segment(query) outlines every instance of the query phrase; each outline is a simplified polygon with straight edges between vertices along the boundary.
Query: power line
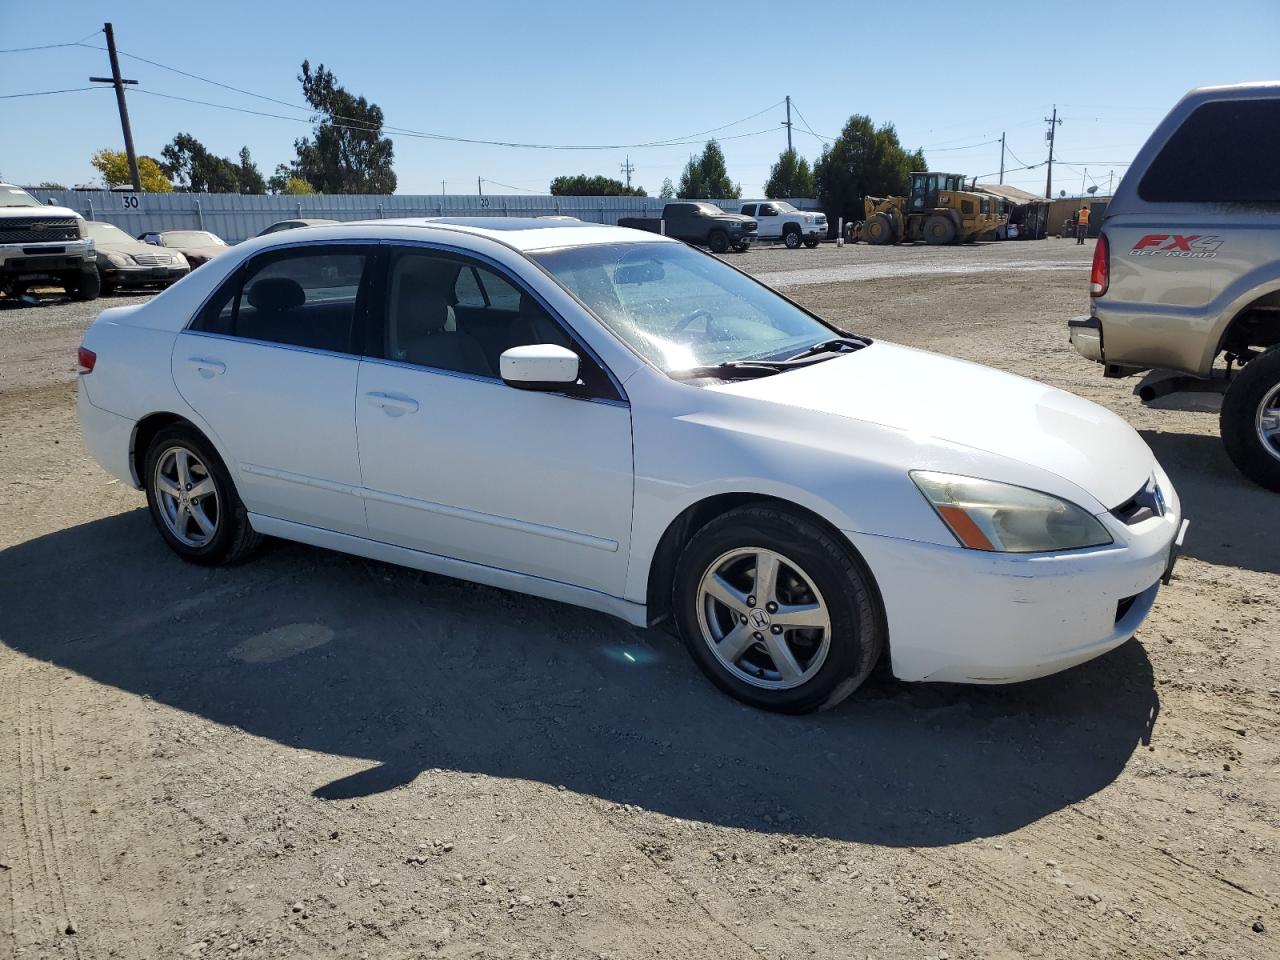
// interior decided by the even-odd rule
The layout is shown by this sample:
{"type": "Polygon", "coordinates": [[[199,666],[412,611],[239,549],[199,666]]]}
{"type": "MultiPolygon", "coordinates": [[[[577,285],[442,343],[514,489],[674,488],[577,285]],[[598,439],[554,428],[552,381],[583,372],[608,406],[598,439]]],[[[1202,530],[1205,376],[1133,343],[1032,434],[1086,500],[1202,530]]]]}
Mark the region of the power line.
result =
{"type": "Polygon", "coordinates": [[[0,95],[0,99],[7,99],[44,96],[68,93],[80,92],[92,90],[105,89],[105,88],[94,86],[85,86],[87,87],[68,88],[53,90],[39,91],[0,95]]]}
{"type": "Polygon", "coordinates": [[[504,183],[488,178],[481,178],[483,182],[488,183],[509,189],[528,193],[541,194],[541,191],[520,187],[504,183]]]}
{"type": "Polygon", "coordinates": [[[828,137],[817,134],[808,123],[808,122],[793,100],[790,104],[803,123],[805,130],[816,138],[825,143],[838,139],[834,137],[828,137]]]}
{"type": "Polygon", "coordinates": [[[83,37],[76,41],[46,44],[23,47],[0,49],[0,54],[17,53],[80,46],[84,44],[84,41],[94,36],[101,31],[95,30],[87,34],[83,37]]]}
{"type": "Polygon", "coordinates": [[[931,152],[946,152],[967,150],[993,144],[1000,143],[1000,138],[995,139],[975,144],[971,144],[963,146],[938,148],[925,147],[919,148],[931,152]]]}

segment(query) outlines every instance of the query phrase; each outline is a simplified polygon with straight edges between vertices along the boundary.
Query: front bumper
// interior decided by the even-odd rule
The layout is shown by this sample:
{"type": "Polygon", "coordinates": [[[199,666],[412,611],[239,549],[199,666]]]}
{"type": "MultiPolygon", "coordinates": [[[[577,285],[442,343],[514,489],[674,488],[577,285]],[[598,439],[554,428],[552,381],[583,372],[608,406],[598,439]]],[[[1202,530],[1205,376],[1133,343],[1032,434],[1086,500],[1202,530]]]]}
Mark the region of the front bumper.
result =
{"type": "Polygon", "coordinates": [[[83,243],[9,244],[0,245],[0,275],[19,276],[58,275],[70,272],[92,269],[96,262],[94,248],[83,243]]]}
{"type": "Polygon", "coordinates": [[[1000,554],[871,535],[846,533],[874,572],[885,605],[893,673],[901,680],[1005,684],[1049,675],[1101,655],[1131,638],[1151,610],[1182,524],[1180,506],[1165,474],[1156,472],[1168,501],[1166,512],[1129,527],[1108,513],[1099,517],[1116,541],[1109,546],[1052,554],[1000,554]]]}
{"type": "Polygon", "coordinates": [[[1068,327],[1070,343],[1081,356],[1098,363],[1105,364],[1101,322],[1096,316],[1075,317],[1068,321],[1068,327]]]}
{"type": "Polygon", "coordinates": [[[185,265],[157,266],[144,266],[140,265],[116,266],[103,259],[99,262],[103,280],[118,287],[141,286],[171,283],[187,275],[190,271],[190,267],[185,265]]]}

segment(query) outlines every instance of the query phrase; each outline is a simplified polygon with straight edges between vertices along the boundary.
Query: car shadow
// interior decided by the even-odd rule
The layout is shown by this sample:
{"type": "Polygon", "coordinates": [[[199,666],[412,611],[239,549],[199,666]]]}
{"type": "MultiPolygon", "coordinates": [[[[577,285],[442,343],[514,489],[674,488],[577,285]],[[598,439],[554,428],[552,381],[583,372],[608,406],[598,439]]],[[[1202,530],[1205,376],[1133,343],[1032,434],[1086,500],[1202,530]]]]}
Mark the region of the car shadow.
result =
{"type": "Polygon", "coordinates": [[[1182,554],[1215,564],[1243,568],[1265,573],[1280,573],[1280,551],[1275,547],[1280,538],[1280,495],[1254,484],[1238,471],[1227,455],[1218,436],[1141,430],[1141,434],[1169,475],[1180,497],[1184,515],[1191,520],[1182,554]]]}
{"type": "Polygon", "coordinates": [[[1139,744],[1149,743],[1159,706],[1151,664],[1138,641],[1057,677],[1006,687],[906,685],[880,670],[856,696],[830,712],[802,717],[771,715],[733,703],[705,681],[677,641],[661,630],[637,630],[603,614],[296,545],[277,544],[251,565],[213,570],[185,565],[164,548],[142,509],[59,531],[0,551],[0,640],[13,649],[111,686],[290,747],[370,761],[368,768],[339,780],[297,785],[324,800],[354,798],[408,785],[425,769],[442,768],[536,781],[694,821],[746,829],[821,836],[894,846],[935,846],[1006,833],[1095,794],[1115,779],[1139,744]]]}

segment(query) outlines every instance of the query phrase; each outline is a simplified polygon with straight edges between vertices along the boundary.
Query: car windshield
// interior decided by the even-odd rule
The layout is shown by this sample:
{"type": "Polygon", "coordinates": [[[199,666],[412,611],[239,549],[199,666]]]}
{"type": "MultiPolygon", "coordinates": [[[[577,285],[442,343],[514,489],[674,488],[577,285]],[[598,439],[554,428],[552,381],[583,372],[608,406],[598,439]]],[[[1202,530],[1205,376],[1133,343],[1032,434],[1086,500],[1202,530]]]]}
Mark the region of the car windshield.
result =
{"type": "Polygon", "coordinates": [[[792,205],[784,201],[773,201],[773,204],[780,213],[795,213],[800,211],[792,205]]]}
{"type": "Polygon", "coordinates": [[[224,241],[209,232],[195,231],[165,231],[160,236],[165,246],[174,247],[196,247],[225,245],[224,241]]]}
{"type": "Polygon", "coordinates": [[[120,229],[110,224],[99,222],[90,222],[86,225],[89,236],[96,241],[103,242],[126,243],[132,245],[139,243],[120,229]]]}
{"type": "Polygon", "coordinates": [[[29,194],[19,188],[10,186],[0,186],[0,207],[17,207],[40,206],[39,202],[29,194]]]}
{"type": "Polygon", "coordinates": [[[832,338],[834,330],[756,281],[711,256],[677,243],[615,243],[561,249],[533,255],[534,259],[629,346],[666,373],[739,361],[785,359],[832,338]]]}

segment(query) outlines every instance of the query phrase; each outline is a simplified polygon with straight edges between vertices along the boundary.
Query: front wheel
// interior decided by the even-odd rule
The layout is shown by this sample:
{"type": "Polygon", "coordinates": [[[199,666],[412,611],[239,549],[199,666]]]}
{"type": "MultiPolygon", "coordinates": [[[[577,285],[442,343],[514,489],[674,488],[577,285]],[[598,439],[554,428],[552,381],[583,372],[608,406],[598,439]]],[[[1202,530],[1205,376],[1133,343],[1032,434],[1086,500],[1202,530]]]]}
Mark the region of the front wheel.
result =
{"type": "Polygon", "coordinates": [[[91,301],[98,298],[101,292],[101,280],[97,270],[83,271],[69,279],[64,285],[67,293],[73,300],[83,302],[91,301]]]}
{"type": "Polygon", "coordinates": [[[738,508],[712,521],[694,535],[679,559],[673,592],[673,609],[683,640],[703,672],[725,692],[749,705],[778,712],[801,713],[834,706],[855,690],[869,674],[882,650],[885,632],[868,571],[846,545],[808,517],[786,509],[761,505],[738,508]]]}
{"type": "Polygon", "coordinates": [[[1220,417],[1220,430],[1227,453],[1240,471],[1255,482],[1268,489],[1280,492],[1280,348],[1274,348],[1251,360],[1239,371],[1229,386],[1223,400],[1220,417]]]}
{"type": "Polygon", "coordinates": [[[183,559],[192,563],[211,566],[238,562],[249,557],[261,544],[263,537],[253,530],[230,477],[220,458],[205,438],[188,426],[176,425],[161,430],[153,440],[146,457],[145,476],[146,495],[153,521],[166,543],[183,559]]]}
{"type": "Polygon", "coordinates": [[[716,230],[711,233],[708,239],[708,246],[713,253],[722,254],[728,250],[729,246],[729,240],[727,235],[724,231],[716,230]]]}
{"type": "Polygon", "coordinates": [[[809,249],[814,249],[818,247],[819,241],[815,239],[805,240],[805,247],[809,249]]]}
{"type": "Polygon", "coordinates": [[[784,243],[787,248],[792,250],[799,249],[802,244],[802,239],[798,230],[790,230],[784,236],[784,243]]]}
{"type": "Polygon", "coordinates": [[[745,253],[749,251],[751,245],[750,242],[743,242],[735,245],[735,250],[740,253],[745,253]]]}

